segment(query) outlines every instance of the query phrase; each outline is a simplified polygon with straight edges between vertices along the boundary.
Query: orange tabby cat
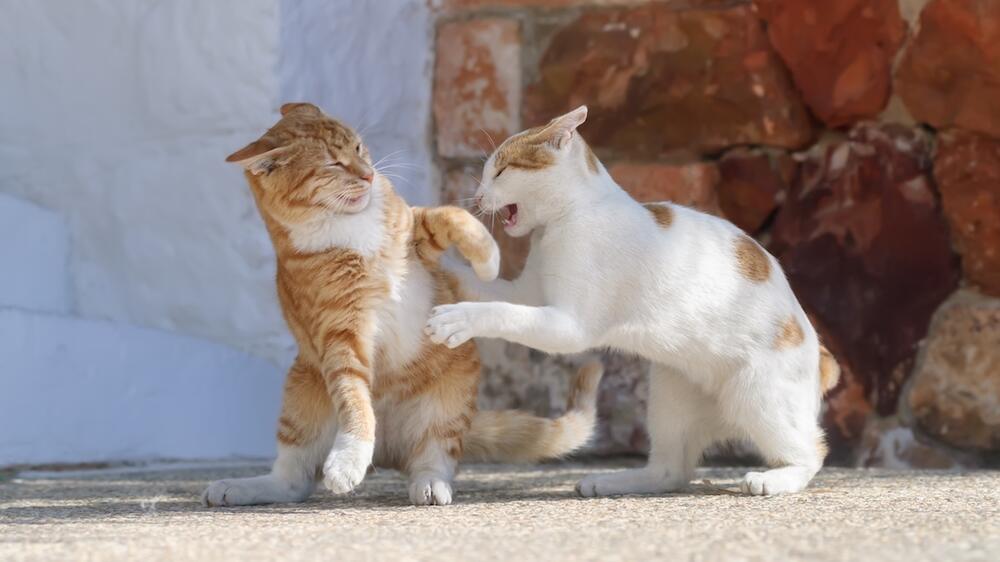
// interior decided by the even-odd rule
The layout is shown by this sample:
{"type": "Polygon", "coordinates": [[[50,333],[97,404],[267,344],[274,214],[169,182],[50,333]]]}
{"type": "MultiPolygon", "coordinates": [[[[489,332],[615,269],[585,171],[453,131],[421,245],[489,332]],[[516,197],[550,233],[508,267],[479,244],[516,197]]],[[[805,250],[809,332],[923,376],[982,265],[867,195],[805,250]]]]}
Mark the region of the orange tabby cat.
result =
{"type": "Polygon", "coordinates": [[[256,141],[226,158],[242,165],[277,254],[277,292],[288,325],[298,344],[298,355],[287,376],[277,434],[278,456],[269,475],[213,482],[203,494],[204,504],[213,506],[302,501],[308,497],[321,470],[327,489],[346,494],[361,482],[370,464],[399,469],[409,477],[409,498],[416,505],[451,503],[451,483],[459,459],[530,461],[564,455],[584,444],[591,434],[595,415],[595,395],[602,369],[590,364],[576,375],[567,413],[554,421],[511,411],[476,411],[480,365],[474,342],[452,349],[430,343],[422,331],[432,306],[455,302],[463,296],[457,280],[435,264],[445,249],[454,244],[483,280],[496,277],[500,253],[484,226],[463,210],[451,207],[411,208],[395,194],[389,180],[378,173],[357,133],[308,104],[285,104],[280,121],[256,141]]]}

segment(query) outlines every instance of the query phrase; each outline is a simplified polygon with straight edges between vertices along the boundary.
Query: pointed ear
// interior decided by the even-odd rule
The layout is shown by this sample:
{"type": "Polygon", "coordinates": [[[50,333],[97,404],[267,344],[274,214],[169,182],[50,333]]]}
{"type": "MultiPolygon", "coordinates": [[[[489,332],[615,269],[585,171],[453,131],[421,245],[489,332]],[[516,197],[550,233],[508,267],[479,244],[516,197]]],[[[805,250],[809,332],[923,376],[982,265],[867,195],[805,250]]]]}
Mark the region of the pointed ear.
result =
{"type": "Polygon", "coordinates": [[[227,162],[238,163],[253,175],[260,175],[269,172],[288,161],[290,154],[290,147],[276,147],[270,142],[262,138],[233,153],[226,158],[227,162]]]}
{"type": "Polygon", "coordinates": [[[311,103],[303,102],[292,102],[283,104],[280,108],[280,112],[283,117],[293,110],[306,110],[318,113],[320,112],[319,108],[311,103]]]}
{"type": "Polygon", "coordinates": [[[583,105],[561,116],[554,118],[550,123],[547,128],[551,131],[553,144],[558,148],[562,148],[567,144],[578,127],[585,122],[588,111],[587,106],[583,105]]]}

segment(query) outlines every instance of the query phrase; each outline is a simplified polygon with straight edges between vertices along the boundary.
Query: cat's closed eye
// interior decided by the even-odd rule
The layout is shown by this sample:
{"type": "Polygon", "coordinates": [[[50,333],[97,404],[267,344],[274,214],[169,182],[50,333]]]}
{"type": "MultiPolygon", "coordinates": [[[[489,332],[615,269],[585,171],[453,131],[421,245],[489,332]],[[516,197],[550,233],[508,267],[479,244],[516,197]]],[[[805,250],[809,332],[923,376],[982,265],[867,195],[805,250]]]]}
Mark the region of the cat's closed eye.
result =
{"type": "Polygon", "coordinates": [[[506,167],[499,169],[496,173],[494,177],[495,180],[497,178],[505,171],[506,167]]]}

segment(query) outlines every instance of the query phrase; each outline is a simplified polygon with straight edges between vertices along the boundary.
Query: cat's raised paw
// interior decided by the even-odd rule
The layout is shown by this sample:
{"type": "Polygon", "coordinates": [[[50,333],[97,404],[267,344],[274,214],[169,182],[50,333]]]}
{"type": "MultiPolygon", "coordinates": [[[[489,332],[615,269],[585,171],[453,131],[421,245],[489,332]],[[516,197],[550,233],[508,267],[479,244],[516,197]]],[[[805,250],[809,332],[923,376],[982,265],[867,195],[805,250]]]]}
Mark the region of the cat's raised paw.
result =
{"type": "Polygon", "coordinates": [[[442,506],[451,504],[452,500],[452,489],[450,483],[442,479],[431,476],[413,478],[409,486],[409,498],[412,503],[419,506],[434,505],[442,506]]]}
{"type": "Polygon", "coordinates": [[[334,446],[323,465],[324,483],[325,487],[335,494],[343,494],[352,491],[364,478],[372,458],[373,445],[361,441],[349,446],[334,446]]]}
{"type": "Polygon", "coordinates": [[[498,277],[500,268],[500,252],[494,242],[491,249],[489,257],[484,261],[472,263],[473,269],[479,279],[483,281],[493,281],[498,277]]]}

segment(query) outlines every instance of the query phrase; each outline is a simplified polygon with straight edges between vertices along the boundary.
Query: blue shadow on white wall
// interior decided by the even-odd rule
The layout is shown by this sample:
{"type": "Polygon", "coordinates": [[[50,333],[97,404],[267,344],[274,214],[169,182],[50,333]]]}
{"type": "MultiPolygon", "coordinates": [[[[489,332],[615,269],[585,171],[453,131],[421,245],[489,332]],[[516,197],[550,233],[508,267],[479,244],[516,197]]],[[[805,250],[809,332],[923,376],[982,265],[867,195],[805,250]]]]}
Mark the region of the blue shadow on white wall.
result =
{"type": "Polygon", "coordinates": [[[437,201],[429,148],[431,23],[424,0],[173,0],[168,2],[123,0],[51,0],[44,2],[9,2],[0,21],[0,120],[0,404],[0,465],[162,459],[207,459],[272,456],[281,382],[294,351],[275,298],[273,252],[240,171],[222,160],[272,125],[282,101],[311,101],[363,131],[376,157],[391,155],[398,188],[414,205],[437,201]]]}

